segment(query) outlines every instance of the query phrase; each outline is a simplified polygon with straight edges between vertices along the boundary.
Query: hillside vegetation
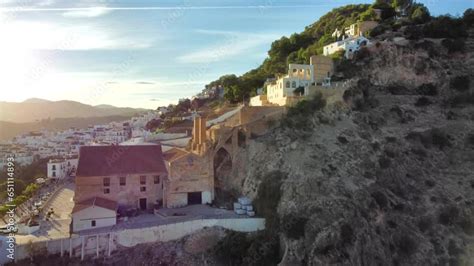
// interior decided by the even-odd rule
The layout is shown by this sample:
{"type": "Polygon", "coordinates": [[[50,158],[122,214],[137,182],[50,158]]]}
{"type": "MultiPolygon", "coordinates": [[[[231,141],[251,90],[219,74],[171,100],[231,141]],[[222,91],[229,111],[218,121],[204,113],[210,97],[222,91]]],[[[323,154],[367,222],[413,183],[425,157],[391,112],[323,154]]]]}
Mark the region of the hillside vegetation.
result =
{"type": "MultiPolygon", "coordinates": [[[[472,122],[474,118],[474,31],[473,24],[474,12],[470,8],[459,18],[443,16],[399,27],[394,23],[382,23],[387,28],[372,39],[375,44],[351,61],[345,62],[339,72],[352,84],[338,104],[328,105],[316,98],[291,108],[278,127],[266,135],[256,138],[238,153],[236,159],[246,168],[233,169],[232,179],[242,194],[253,197],[256,212],[266,218],[269,234],[278,236],[261,241],[257,236],[252,243],[243,242],[246,249],[230,263],[238,265],[265,265],[260,262],[273,259],[277,250],[283,265],[474,265],[474,127],[472,122]],[[462,48],[453,50],[445,40],[462,42],[462,48]],[[414,37],[408,33],[419,31],[414,37]]],[[[221,241],[235,250],[242,248],[234,234],[221,241]]]]}
{"type": "MultiPolygon", "coordinates": [[[[408,1],[377,1],[372,5],[366,4],[348,5],[334,9],[323,16],[316,22],[306,27],[304,31],[300,33],[295,33],[288,37],[284,36],[272,43],[269,51],[268,56],[258,68],[251,70],[240,76],[232,74],[222,76],[218,79],[209,83],[206,87],[211,87],[219,85],[223,86],[225,90],[225,98],[231,102],[237,102],[255,95],[257,88],[261,88],[265,80],[279,74],[283,74],[287,72],[287,67],[289,63],[295,63],[308,64],[310,56],[318,54],[322,54],[324,46],[336,41],[331,35],[337,29],[342,29],[356,22],[361,21],[376,20],[376,16],[374,8],[382,8],[385,10],[382,15],[382,19],[388,20],[396,14],[392,6],[396,7],[404,4],[408,1]]],[[[421,4],[415,4],[408,10],[408,14],[413,23],[424,23],[429,16],[429,10],[421,4]]]]}

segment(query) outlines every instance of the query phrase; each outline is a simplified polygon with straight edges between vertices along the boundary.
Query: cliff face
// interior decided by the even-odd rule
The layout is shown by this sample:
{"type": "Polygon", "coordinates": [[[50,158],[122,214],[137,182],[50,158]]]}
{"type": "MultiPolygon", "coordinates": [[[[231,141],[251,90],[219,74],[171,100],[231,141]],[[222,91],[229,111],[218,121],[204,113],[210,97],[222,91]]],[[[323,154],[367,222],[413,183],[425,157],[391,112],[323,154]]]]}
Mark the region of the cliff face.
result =
{"type": "Polygon", "coordinates": [[[280,220],[277,228],[284,253],[282,265],[308,264],[313,265],[337,264],[342,265],[474,265],[474,107],[472,95],[474,90],[474,52],[468,45],[466,53],[450,53],[436,40],[409,41],[389,35],[387,41],[381,41],[353,63],[341,68],[343,76],[352,78],[355,85],[345,93],[344,102],[307,115],[308,126],[300,128],[280,126],[265,136],[256,139],[240,151],[233,169],[236,182],[242,184],[241,193],[256,198],[264,176],[270,172],[279,171],[282,176],[281,195],[275,215],[280,220]],[[302,234],[295,234],[296,227],[304,227],[302,234]]]}

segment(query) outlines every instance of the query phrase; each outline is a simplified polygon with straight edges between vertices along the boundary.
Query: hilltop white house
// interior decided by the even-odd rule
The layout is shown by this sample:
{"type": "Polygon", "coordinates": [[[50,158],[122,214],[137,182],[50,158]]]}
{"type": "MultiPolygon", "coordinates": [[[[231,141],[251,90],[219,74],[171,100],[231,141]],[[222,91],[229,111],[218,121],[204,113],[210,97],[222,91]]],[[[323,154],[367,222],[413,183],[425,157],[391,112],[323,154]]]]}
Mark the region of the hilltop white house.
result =
{"type": "Polygon", "coordinates": [[[357,51],[362,47],[370,44],[370,40],[363,36],[368,34],[367,33],[378,25],[378,23],[374,21],[364,21],[355,23],[341,30],[336,29],[331,36],[339,40],[323,47],[323,55],[328,56],[342,50],[345,51],[344,56],[347,58],[351,58],[353,54],[357,51]]]}

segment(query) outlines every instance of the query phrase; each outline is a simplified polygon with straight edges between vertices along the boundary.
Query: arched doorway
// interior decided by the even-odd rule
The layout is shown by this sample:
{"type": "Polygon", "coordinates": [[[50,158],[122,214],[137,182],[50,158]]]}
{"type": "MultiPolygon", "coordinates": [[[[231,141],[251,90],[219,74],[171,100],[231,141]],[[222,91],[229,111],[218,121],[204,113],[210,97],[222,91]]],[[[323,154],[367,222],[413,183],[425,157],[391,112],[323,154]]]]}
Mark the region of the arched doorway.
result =
{"type": "Polygon", "coordinates": [[[214,166],[214,189],[215,193],[214,202],[217,206],[224,206],[231,205],[234,199],[228,188],[226,188],[226,180],[230,177],[232,169],[232,159],[229,153],[225,148],[221,147],[216,153],[213,160],[214,166]]]}

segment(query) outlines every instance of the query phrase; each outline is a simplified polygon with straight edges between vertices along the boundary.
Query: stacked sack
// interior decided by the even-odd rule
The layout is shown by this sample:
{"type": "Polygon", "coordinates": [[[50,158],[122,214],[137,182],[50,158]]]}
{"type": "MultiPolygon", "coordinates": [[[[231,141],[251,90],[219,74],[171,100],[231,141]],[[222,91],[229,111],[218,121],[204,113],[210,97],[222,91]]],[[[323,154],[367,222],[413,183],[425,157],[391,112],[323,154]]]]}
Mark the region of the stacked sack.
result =
{"type": "Polygon", "coordinates": [[[255,212],[251,203],[251,200],[247,197],[240,197],[237,202],[234,203],[234,212],[237,214],[242,215],[246,214],[251,217],[255,216],[255,212]]]}

